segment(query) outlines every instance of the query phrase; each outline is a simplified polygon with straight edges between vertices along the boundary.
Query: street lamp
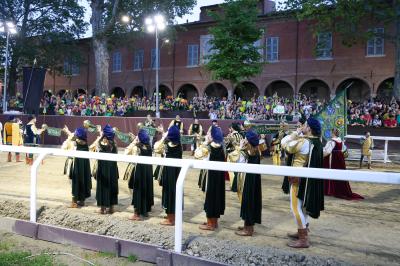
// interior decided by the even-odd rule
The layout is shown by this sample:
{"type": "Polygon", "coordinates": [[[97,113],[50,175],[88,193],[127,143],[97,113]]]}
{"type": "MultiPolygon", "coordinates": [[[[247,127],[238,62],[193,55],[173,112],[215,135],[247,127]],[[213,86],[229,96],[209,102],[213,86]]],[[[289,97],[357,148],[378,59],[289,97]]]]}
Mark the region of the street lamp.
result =
{"type": "Polygon", "coordinates": [[[145,24],[147,28],[147,31],[151,33],[155,31],[156,43],[156,53],[155,57],[156,67],[156,98],[156,117],[160,119],[159,102],[159,70],[160,64],[158,48],[159,45],[158,32],[164,30],[166,26],[166,24],[165,20],[163,16],[159,14],[158,14],[151,17],[146,18],[145,20],[145,24]]]}
{"type": "Polygon", "coordinates": [[[8,67],[9,47],[9,35],[12,34],[16,34],[17,32],[15,25],[11,22],[1,22],[0,20],[0,32],[6,32],[7,37],[6,38],[6,51],[5,60],[4,81],[3,100],[3,114],[8,111],[7,110],[6,92],[7,88],[7,75],[8,67]]]}

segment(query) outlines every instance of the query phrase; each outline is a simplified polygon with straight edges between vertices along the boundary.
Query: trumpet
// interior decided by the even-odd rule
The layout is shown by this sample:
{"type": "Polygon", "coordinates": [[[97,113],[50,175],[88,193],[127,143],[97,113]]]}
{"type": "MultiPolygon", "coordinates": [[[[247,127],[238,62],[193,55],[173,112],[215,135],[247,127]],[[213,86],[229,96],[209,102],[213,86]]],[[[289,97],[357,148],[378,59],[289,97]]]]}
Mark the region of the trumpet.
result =
{"type": "Polygon", "coordinates": [[[99,132],[98,128],[99,127],[93,124],[92,123],[91,121],[87,120],[86,119],[83,123],[83,126],[88,129],[89,132],[99,132]]]}

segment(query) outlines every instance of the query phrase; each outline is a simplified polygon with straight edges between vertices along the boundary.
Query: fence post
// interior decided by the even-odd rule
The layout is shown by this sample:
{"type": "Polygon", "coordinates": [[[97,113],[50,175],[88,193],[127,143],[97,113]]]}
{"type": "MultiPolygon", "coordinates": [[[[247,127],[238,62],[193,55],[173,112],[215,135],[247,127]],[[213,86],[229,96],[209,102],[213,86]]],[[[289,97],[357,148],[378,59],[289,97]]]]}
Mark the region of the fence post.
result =
{"type": "Polygon", "coordinates": [[[37,170],[42,160],[46,157],[47,153],[40,153],[36,160],[33,163],[31,167],[31,173],[30,194],[30,221],[36,223],[36,215],[37,207],[36,209],[37,193],[37,170]]]}
{"type": "Polygon", "coordinates": [[[388,160],[388,139],[385,139],[384,152],[384,163],[386,164],[388,160]]]}
{"type": "Polygon", "coordinates": [[[174,249],[176,253],[181,253],[182,249],[182,235],[183,227],[182,229],[183,219],[183,214],[182,216],[183,210],[183,187],[185,178],[188,171],[192,166],[189,162],[186,162],[182,167],[179,174],[176,186],[176,192],[175,213],[175,245],[174,249]]]}

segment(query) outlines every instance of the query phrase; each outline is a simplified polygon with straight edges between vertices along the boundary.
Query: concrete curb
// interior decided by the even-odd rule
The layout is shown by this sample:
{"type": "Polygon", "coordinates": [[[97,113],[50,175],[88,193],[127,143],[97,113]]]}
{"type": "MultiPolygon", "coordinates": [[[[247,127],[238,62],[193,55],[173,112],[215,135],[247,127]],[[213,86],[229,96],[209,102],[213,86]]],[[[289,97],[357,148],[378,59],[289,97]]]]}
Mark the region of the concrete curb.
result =
{"type": "Polygon", "coordinates": [[[102,252],[110,252],[122,257],[127,257],[131,255],[136,255],[139,260],[152,263],[163,266],[180,265],[207,266],[212,266],[227,265],[200,258],[177,253],[170,250],[163,249],[158,246],[129,240],[125,240],[107,236],[100,235],[54,226],[42,224],[6,217],[0,217],[0,229],[35,239],[62,244],[70,244],[85,249],[102,252]]]}

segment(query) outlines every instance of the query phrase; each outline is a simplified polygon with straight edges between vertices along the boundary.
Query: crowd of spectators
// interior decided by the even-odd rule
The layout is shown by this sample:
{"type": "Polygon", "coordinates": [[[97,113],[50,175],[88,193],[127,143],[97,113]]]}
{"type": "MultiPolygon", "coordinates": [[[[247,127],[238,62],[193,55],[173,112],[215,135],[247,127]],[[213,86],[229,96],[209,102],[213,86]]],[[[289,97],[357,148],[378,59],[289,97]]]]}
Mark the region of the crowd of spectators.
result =
{"type": "MultiPolygon", "coordinates": [[[[299,95],[295,98],[285,98],[275,95],[271,97],[261,96],[248,100],[237,98],[195,97],[189,100],[179,97],[175,98],[168,96],[160,100],[160,110],[185,111],[194,113],[201,112],[207,112],[210,119],[268,120],[279,120],[296,121],[301,118],[316,114],[325,106],[326,101],[312,100],[304,95],[299,95]]],[[[68,91],[61,96],[45,93],[40,104],[42,114],[77,116],[128,116],[136,111],[155,111],[155,99],[143,97],[119,98],[113,95],[109,96],[105,95],[89,97],[84,94],[75,96],[68,91]]],[[[393,99],[389,101],[372,100],[361,102],[354,102],[348,101],[348,125],[353,126],[394,127],[400,126],[400,112],[399,103],[393,99]]],[[[17,96],[9,98],[9,109],[22,109],[23,101],[18,93],[17,96]]]]}

